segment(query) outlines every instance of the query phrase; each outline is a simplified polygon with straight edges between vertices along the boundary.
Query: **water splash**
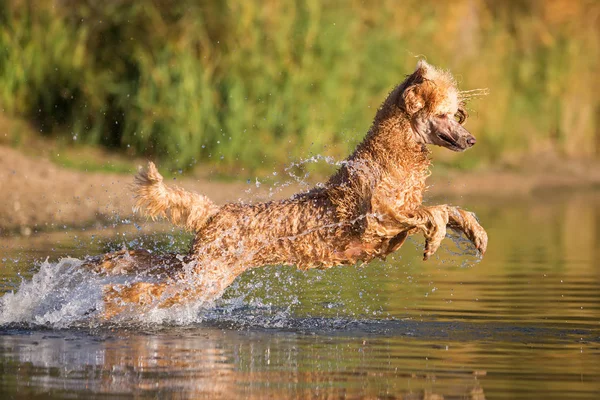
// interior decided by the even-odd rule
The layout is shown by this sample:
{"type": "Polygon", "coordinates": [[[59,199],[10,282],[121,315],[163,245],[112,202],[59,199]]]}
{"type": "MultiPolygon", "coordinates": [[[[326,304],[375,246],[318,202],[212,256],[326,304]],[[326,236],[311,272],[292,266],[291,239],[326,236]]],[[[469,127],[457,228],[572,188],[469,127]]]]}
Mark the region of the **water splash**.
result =
{"type": "Polygon", "coordinates": [[[90,313],[101,307],[102,299],[102,280],[81,268],[82,261],[74,258],[65,258],[56,263],[45,261],[41,264],[39,271],[29,280],[23,279],[17,291],[5,294],[0,300],[0,325],[20,323],[22,324],[43,325],[59,328],[63,328],[90,318],[90,313]]]}
{"type": "MultiPolygon", "coordinates": [[[[315,155],[289,164],[284,169],[284,175],[281,180],[273,183],[269,188],[269,197],[275,197],[283,193],[286,188],[293,187],[299,187],[306,191],[316,185],[309,181],[310,174],[307,170],[307,166],[322,163],[328,166],[337,168],[352,162],[347,160],[337,160],[333,157],[320,155],[315,155]]],[[[262,186],[263,182],[259,181],[256,177],[254,184],[248,179],[248,183],[258,189],[262,186]]],[[[246,192],[248,194],[252,193],[253,188],[249,188],[246,192]]],[[[273,176],[277,176],[277,172],[273,172],[273,176]]],[[[316,183],[317,186],[324,185],[321,183],[316,183]]]]}
{"type": "Polygon", "coordinates": [[[75,258],[64,258],[55,263],[47,261],[41,263],[39,270],[30,280],[23,279],[16,291],[6,293],[0,300],[0,326],[14,325],[43,326],[58,329],[83,326],[90,327],[113,323],[128,325],[162,324],[183,325],[203,321],[203,312],[210,304],[204,301],[192,302],[188,304],[174,306],[167,309],[152,308],[143,312],[126,312],[111,321],[102,320],[102,312],[104,308],[104,289],[114,284],[127,285],[151,280],[147,274],[111,276],[93,272],[86,268],[82,267],[83,261],[75,258]]]}
{"type": "Polygon", "coordinates": [[[483,255],[477,250],[469,239],[462,233],[453,229],[448,229],[446,237],[452,241],[454,245],[454,249],[446,243],[439,248],[444,252],[447,252],[453,260],[460,258],[461,262],[460,267],[465,268],[472,267],[482,261],[483,255]]]}

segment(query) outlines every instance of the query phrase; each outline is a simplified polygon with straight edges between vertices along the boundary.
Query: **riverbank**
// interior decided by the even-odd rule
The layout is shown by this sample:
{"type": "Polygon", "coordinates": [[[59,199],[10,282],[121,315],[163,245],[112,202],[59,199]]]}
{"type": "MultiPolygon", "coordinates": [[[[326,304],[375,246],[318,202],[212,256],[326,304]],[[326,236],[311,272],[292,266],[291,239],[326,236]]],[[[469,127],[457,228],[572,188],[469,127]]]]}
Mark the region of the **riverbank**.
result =
{"type": "MultiPolygon", "coordinates": [[[[132,174],[96,172],[86,172],[61,167],[46,158],[29,156],[7,146],[0,146],[0,236],[16,234],[28,236],[37,232],[57,230],[78,226],[103,226],[119,224],[129,220],[145,220],[133,214],[133,198],[129,188],[132,182],[132,174]]],[[[487,197],[499,199],[530,195],[548,190],[600,187],[600,166],[596,163],[564,163],[550,155],[536,158],[527,169],[492,169],[470,172],[433,168],[426,197],[449,199],[460,196],[487,197]]],[[[209,195],[218,204],[234,201],[261,201],[287,197],[298,191],[308,189],[307,185],[284,183],[286,179],[274,184],[261,184],[256,181],[244,182],[222,182],[196,176],[186,176],[172,179],[172,183],[190,190],[209,195]]]]}

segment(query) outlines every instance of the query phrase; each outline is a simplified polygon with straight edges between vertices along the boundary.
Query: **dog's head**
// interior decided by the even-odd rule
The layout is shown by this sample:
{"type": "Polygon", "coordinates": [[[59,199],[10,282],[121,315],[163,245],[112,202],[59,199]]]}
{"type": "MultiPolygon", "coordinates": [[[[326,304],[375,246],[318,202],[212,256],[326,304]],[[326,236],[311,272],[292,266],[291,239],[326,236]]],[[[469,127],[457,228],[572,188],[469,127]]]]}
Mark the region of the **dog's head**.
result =
{"type": "Polygon", "coordinates": [[[422,144],[432,144],[444,147],[454,151],[463,151],[472,146],[476,143],[476,139],[462,126],[465,122],[468,115],[466,111],[455,81],[451,74],[433,67],[422,60],[417,65],[415,72],[407,78],[400,88],[397,99],[398,105],[409,117],[416,142],[422,144]]]}

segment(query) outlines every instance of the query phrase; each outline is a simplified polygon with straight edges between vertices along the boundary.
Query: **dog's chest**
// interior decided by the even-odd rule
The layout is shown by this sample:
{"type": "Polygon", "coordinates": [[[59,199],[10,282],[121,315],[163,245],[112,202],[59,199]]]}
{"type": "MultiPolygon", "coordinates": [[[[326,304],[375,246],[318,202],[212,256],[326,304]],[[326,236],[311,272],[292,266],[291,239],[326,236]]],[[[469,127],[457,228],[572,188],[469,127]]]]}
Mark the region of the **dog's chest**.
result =
{"type": "Polygon", "coordinates": [[[422,193],[424,185],[423,179],[416,175],[398,173],[384,177],[376,186],[371,199],[371,208],[373,213],[378,214],[386,214],[392,211],[409,210],[418,207],[422,202],[422,193]]]}

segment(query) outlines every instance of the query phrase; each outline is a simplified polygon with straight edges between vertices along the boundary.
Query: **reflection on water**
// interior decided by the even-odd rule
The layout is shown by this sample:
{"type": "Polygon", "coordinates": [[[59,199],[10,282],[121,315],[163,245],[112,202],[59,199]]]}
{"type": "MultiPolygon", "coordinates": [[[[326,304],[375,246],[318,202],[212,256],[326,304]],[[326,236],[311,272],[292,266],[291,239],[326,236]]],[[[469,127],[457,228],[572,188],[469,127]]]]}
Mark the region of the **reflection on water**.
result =
{"type": "MultiPolygon", "coordinates": [[[[600,191],[559,196],[553,193],[532,199],[501,203],[456,201],[477,213],[490,235],[489,251],[481,262],[471,255],[462,255],[450,240],[436,258],[424,263],[420,259],[422,241],[408,242],[394,258],[364,267],[344,267],[306,272],[274,267],[250,271],[237,280],[215,307],[199,314],[196,322],[183,326],[81,326],[58,330],[24,324],[7,324],[0,328],[0,397],[95,397],[130,393],[143,397],[218,398],[328,398],[349,397],[428,399],[541,398],[597,398],[600,394],[600,240],[600,191]]],[[[84,232],[70,233],[60,238],[28,240],[4,238],[0,244],[2,293],[18,288],[22,276],[29,279],[35,271],[33,260],[50,256],[50,264],[67,255],[76,257],[102,252],[104,242],[84,232]]],[[[182,246],[181,242],[169,243],[170,234],[144,239],[146,245],[156,240],[161,249],[182,246]]],[[[134,240],[132,232],[119,233],[116,247],[134,240]]]]}

